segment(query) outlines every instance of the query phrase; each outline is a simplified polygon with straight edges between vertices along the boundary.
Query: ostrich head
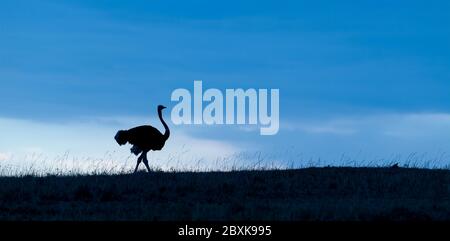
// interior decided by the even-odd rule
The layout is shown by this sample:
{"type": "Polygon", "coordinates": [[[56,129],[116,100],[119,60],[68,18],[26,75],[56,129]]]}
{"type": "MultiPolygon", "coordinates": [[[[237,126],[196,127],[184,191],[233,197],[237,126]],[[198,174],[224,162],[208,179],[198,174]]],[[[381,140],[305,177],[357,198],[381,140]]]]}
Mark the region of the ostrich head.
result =
{"type": "Polygon", "coordinates": [[[124,145],[128,142],[127,137],[127,131],[121,130],[120,131],[119,130],[115,136],[115,139],[118,144],[120,145],[124,145]]]}
{"type": "Polygon", "coordinates": [[[158,105],[158,111],[161,111],[166,108],[166,107],[162,105],[158,105]]]}

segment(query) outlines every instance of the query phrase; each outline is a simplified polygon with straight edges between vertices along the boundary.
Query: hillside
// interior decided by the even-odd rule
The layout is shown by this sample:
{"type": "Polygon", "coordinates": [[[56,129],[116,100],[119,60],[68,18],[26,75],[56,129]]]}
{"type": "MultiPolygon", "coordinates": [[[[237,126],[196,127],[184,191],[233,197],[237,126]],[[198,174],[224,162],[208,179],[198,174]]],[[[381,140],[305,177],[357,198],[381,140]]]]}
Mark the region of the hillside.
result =
{"type": "Polygon", "coordinates": [[[115,175],[22,177],[0,177],[0,220],[182,220],[260,220],[333,221],[373,221],[450,220],[450,170],[411,169],[397,168],[306,168],[308,169],[290,170],[187,173],[163,172],[115,175]]]}

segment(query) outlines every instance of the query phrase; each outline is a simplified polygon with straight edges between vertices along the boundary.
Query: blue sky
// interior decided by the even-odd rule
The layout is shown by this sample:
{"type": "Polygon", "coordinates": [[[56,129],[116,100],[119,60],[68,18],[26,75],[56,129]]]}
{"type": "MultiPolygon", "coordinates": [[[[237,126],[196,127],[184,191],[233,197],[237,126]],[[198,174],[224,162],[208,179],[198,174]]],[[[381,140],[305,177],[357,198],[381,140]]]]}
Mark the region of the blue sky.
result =
{"type": "Polygon", "coordinates": [[[277,136],[265,137],[245,128],[178,126],[168,152],[182,146],[195,152],[202,152],[200,146],[209,143],[216,148],[231,153],[246,150],[279,153],[277,159],[294,159],[301,164],[312,157],[335,161],[344,154],[353,159],[387,159],[399,155],[406,157],[414,153],[424,153],[432,159],[450,150],[450,43],[450,2],[442,1],[313,1],[228,1],[220,3],[209,1],[19,1],[2,1],[0,9],[0,119],[2,135],[0,142],[0,159],[8,160],[18,153],[37,152],[57,154],[69,150],[75,155],[95,156],[108,151],[128,153],[127,148],[118,148],[111,142],[109,133],[147,120],[161,129],[155,117],[156,104],[172,105],[170,95],[175,88],[192,88],[194,80],[203,80],[204,88],[280,88],[281,129],[277,136]]]}

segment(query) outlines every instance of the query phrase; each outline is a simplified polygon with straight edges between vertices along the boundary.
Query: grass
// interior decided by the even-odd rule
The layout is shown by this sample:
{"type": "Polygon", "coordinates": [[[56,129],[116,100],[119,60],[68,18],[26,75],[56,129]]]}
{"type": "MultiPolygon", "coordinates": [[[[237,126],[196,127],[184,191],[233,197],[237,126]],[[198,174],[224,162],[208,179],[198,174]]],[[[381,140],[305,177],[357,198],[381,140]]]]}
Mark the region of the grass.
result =
{"type": "Polygon", "coordinates": [[[291,221],[450,221],[450,170],[438,169],[363,167],[324,167],[287,170],[249,170],[222,172],[158,172],[133,174],[125,173],[118,174],[48,175],[41,176],[29,175],[0,177],[0,220],[100,220],[123,220],[178,221],[192,220],[211,221],[268,220],[291,221]]]}

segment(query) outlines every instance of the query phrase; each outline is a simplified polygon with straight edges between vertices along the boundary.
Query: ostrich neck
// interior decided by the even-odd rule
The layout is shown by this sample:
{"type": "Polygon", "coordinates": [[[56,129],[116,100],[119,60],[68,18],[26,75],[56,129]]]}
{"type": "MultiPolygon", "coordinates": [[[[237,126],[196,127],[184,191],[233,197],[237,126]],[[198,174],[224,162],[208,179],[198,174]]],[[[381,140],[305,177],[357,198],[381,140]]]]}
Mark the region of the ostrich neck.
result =
{"type": "Polygon", "coordinates": [[[168,126],[164,120],[162,116],[162,111],[160,110],[158,111],[158,115],[160,119],[160,120],[163,125],[165,129],[165,131],[164,136],[166,140],[168,139],[170,135],[170,131],[168,126]]]}

